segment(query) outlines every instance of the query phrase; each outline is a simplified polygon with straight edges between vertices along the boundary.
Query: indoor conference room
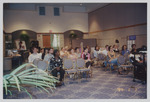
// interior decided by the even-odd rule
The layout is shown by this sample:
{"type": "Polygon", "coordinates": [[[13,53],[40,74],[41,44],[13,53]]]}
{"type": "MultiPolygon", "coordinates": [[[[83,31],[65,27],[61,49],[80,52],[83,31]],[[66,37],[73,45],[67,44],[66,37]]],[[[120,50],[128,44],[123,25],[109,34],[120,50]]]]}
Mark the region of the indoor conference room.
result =
{"type": "Polygon", "coordinates": [[[102,2],[84,3],[42,3],[22,3],[4,2],[3,5],[3,72],[3,99],[77,99],[147,99],[147,25],[147,2],[141,3],[100,3],[102,2]]]}

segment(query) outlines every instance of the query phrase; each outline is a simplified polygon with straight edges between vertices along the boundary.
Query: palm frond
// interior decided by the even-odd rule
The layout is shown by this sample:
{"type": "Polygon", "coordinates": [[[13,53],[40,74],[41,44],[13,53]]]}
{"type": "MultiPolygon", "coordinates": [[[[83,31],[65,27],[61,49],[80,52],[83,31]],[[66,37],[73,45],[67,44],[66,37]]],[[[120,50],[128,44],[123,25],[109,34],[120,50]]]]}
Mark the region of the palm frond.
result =
{"type": "Polygon", "coordinates": [[[20,66],[13,71],[9,74],[3,76],[3,87],[5,90],[6,96],[8,93],[8,91],[11,96],[12,94],[12,92],[8,89],[10,88],[14,88],[19,90],[17,91],[24,91],[28,94],[31,99],[32,97],[32,96],[23,85],[30,86],[34,86],[35,88],[35,85],[37,89],[41,90],[41,89],[45,91],[49,94],[50,94],[48,90],[45,88],[50,88],[50,89],[53,93],[53,89],[56,89],[55,84],[57,82],[59,82],[57,77],[51,76],[47,74],[47,73],[42,70],[38,69],[35,65],[27,63],[25,64],[24,64],[20,66]],[[32,66],[28,69],[26,69],[27,66],[32,66]]]}

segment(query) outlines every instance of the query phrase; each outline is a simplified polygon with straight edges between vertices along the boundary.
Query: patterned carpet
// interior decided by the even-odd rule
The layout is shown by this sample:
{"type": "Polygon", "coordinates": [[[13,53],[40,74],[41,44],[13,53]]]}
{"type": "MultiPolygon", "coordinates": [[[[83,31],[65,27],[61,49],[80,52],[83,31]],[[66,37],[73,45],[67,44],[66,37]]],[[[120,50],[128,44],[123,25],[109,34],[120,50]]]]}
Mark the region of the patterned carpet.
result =
{"type": "MultiPolygon", "coordinates": [[[[49,95],[45,92],[44,91],[42,92],[37,89],[34,87],[28,87],[29,92],[32,94],[34,100],[35,99],[147,99],[147,84],[142,84],[141,81],[137,80],[136,79],[136,82],[131,81],[133,80],[133,73],[131,72],[127,75],[121,75],[117,76],[116,71],[111,72],[109,71],[104,72],[103,68],[93,68],[93,77],[91,78],[83,78],[80,80],[75,80],[68,78],[66,80],[66,84],[60,87],[57,87],[57,89],[53,91],[55,92],[49,95]]],[[[29,99],[29,96],[24,92],[22,92],[14,91],[12,96],[9,95],[7,96],[4,95],[4,99],[29,99]]]]}

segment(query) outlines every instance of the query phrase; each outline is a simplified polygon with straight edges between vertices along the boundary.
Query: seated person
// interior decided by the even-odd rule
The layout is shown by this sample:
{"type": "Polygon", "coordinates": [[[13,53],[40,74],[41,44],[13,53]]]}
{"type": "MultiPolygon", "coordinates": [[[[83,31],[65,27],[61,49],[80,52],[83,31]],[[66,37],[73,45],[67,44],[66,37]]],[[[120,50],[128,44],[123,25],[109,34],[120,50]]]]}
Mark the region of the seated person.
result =
{"type": "Polygon", "coordinates": [[[81,58],[81,54],[78,46],[77,48],[76,46],[75,51],[75,52],[78,58],[81,58]]]}
{"type": "Polygon", "coordinates": [[[72,60],[73,62],[73,68],[76,68],[76,61],[78,57],[76,53],[75,53],[73,48],[71,48],[70,50],[69,48],[69,53],[68,58],[72,60]]]}
{"type": "Polygon", "coordinates": [[[106,60],[104,63],[106,67],[107,65],[107,63],[112,64],[111,67],[112,71],[114,69],[113,66],[114,65],[118,65],[117,60],[117,58],[113,49],[112,46],[108,46],[110,47],[107,49],[109,49],[108,54],[108,63],[106,60]]]}
{"type": "Polygon", "coordinates": [[[119,53],[119,50],[117,45],[113,45],[113,48],[114,52],[119,53]]]}
{"type": "Polygon", "coordinates": [[[64,47],[62,47],[60,53],[60,57],[63,58],[67,58],[68,56],[68,54],[67,49],[66,51],[64,47]]]}
{"type": "Polygon", "coordinates": [[[82,57],[85,61],[87,69],[90,65],[91,66],[90,54],[88,53],[88,49],[89,48],[85,47],[83,52],[81,56],[82,56],[82,57]]]}
{"type": "Polygon", "coordinates": [[[42,55],[44,52],[44,48],[41,48],[39,53],[42,59],[42,55]]]}
{"type": "Polygon", "coordinates": [[[98,58],[99,48],[98,46],[95,46],[95,49],[93,53],[94,53],[94,58],[98,58]]]}
{"type": "Polygon", "coordinates": [[[45,55],[49,54],[48,53],[48,48],[44,48],[44,54],[43,52],[41,58],[44,59],[45,55]]]}
{"type": "Polygon", "coordinates": [[[137,52],[136,48],[136,44],[132,44],[131,48],[132,46],[132,50],[129,52],[133,53],[136,53],[137,52]]]}
{"type": "Polygon", "coordinates": [[[48,62],[49,64],[50,62],[50,60],[54,57],[53,53],[54,49],[53,48],[49,48],[51,49],[48,49],[48,54],[45,55],[44,60],[48,62]]]}
{"type": "Polygon", "coordinates": [[[75,53],[73,48],[71,48],[70,50],[69,48],[69,53],[68,58],[74,60],[76,60],[78,57],[75,53]]]}
{"type": "Polygon", "coordinates": [[[38,49],[35,47],[33,47],[32,50],[32,54],[29,55],[28,59],[29,63],[33,63],[34,60],[39,58],[40,60],[41,58],[41,57],[39,53],[38,54],[38,49]]]}
{"type": "Polygon", "coordinates": [[[53,52],[54,56],[50,61],[50,66],[49,66],[52,71],[52,75],[56,77],[57,77],[58,71],[60,74],[60,78],[59,79],[60,83],[58,83],[58,85],[62,85],[62,82],[64,78],[65,70],[63,68],[63,62],[61,58],[59,56],[59,51],[58,50],[54,50],[54,54],[53,52]]]}
{"type": "Polygon", "coordinates": [[[127,53],[130,54],[129,50],[127,50],[127,45],[123,45],[122,48],[121,54],[123,55],[127,53]]]}
{"type": "Polygon", "coordinates": [[[99,53],[101,53],[107,56],[108,51],[108,47],[110,46],[106,45],[104,49],[101,48],[99,51],[99,53]]]}

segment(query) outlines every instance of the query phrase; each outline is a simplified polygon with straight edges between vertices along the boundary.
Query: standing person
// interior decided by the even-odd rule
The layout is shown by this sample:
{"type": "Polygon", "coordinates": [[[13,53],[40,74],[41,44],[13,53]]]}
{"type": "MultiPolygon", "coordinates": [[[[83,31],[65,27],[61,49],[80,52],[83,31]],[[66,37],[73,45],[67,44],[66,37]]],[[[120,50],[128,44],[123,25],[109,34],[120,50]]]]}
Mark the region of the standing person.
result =
{"type": "Polygon", "coordinates": [[[44,60],[48,62],[49,64],[50,62],[50,60],[55,56],[53,54],[54,50],[55,49],[51,48],[48,50],[48,54],[45,55],[44,60]]]}
{"type": "Polygon", "coordinates": [[[132,44],[131,48],[132,46],[132,50],[129,52],[133,53],[137,52],[136,48],[136,44],[132,44]]]}
{"type": "Polygon", "coordinates": [[[85,61],[87,69],[89,66],[91,66],[90,53],[89,55],[88,49],[89,48],[85,47],[82,54],[82,57],[85,61]]]}
{"type": "Polygon", "coordinates": [[[128,49],[127,51],[127,45],[123,45],[122,48],[121,54],[123,55],[127,53],[129,54],[130,53],[128,49]]]}
{"type": "Polygon", "coordinates": [[[78,58],[81,58],[81,53],[78,46],[77,48],[76,46],[75,51],[75,52],[78,58]]]}
{"type": "Polygon", "coordinates": [[[63,68],[63,64],[62,60],[59,55],[60,55],[58,50],[54,50],[54,54],[53,52],[54,56],[50,61],[50,66],[49,66],[52,71],[52,75],[56,77],[57,77],[57,73],[59,72],[60,74],[60,78],[59,79],[60,83],[58,83],[58,85],[62,85],[62,82],[64,78],[65,70],[63,68]]]}
{"type": "Polygon", "coordinates": [[[25,46],[23,44],[21,40],[19,43],[19,50],[25,50],[25,46]]]}
{"type": "Polygon", "coordinates": [[[36,59],[41,59],[41,57],[39,53],[38,54],[38,49],[35,47],[33,47],[32,50],[32,54],[29,55],[28,59],[29,63],[34,63],[32,62],[36,59]]]}

